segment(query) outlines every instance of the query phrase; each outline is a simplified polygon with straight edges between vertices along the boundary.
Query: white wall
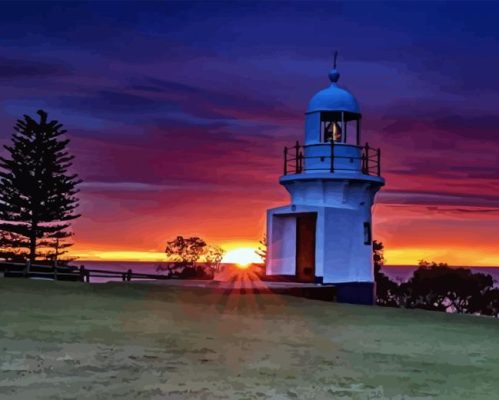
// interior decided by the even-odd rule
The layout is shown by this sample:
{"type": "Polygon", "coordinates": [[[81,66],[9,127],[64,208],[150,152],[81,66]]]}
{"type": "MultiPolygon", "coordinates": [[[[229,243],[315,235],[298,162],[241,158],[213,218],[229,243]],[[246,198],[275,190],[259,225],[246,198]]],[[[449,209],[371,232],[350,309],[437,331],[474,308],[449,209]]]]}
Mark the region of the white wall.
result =
{"type": "Polygon", "coordinates": [[[267,275],[296,275],[296,221],[294,213],[317,212],[315,270],[316,277],[323,277],[323,283],[362,282],[373,282],[372,244],[364,244],[364,222],[371,223],[371,209],[375,194],[381,185],[378,180],[323,179],[301,179],[293,181],[289,181],[284,184],[292,195],[293,203],[287,206],[272,209],[267,212],[267,228],[268,248],[267,275]]]}
{"type": "Polygon", "coordinates": [[[268,243],[267,264],[267,275],[295,275],[296,271],[296,217],[293,215],[285,215],[275,214],[269,209],[268,218],[268,226],[267,239],[268,243]]]}
{"type": "Polygon", "coordinates": [[[355,282],[373,282],[372,261],[372,244],[364,244],[364,222],[370,222],[370,218],[368,218],[362,210],[331,208],[325,208],[325,237],[327,241],[323,241],[324,245],[324,283],[355,282]]]}
{"type": "Polygon", "coordinates": [[[307,206],[318,206],[348,208],[357,208],[363,204],[371,203],[375,192],[381,187],[384,182],[383,178],[375,177],[369,177],[365,179],[352,179],[352,174],[346,174],[334,173],[335,179],[330,178],[330,174],[311,174],[289,175],[281,178],[280,182],[290,194],[292,204],[307,206]]]}

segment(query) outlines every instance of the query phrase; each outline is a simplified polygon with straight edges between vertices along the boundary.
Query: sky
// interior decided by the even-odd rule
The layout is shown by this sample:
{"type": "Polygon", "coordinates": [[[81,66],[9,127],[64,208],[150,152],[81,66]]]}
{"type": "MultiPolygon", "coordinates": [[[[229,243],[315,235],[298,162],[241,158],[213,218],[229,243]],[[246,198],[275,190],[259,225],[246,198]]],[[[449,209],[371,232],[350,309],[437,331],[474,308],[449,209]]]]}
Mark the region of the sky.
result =
{"type": "Polygon", "coordinates": [[[388,264],[416,264],[421,258],[457,265],[499,265],[499,28],[499,3],[489,2],[346,2],[181,2],[11,2],[0,2],[0,144],[8,144],[16,118],[42,108],[66,126],[75,158],[74,168],[84,181],[80,193],[82,217],[74,223],[75,243],[72,252],[82,259],[162,260],[166,241],[181,235],[197,235],[228,250],[257,245],[265,230],[265,209],[288,203],[287,191],[277,183],[282,170],[282,148],[303,139],[304,115],[309,98],[327,86],[334,51],[338,49],[339,84],[354,93],[363,113],[362,140],[382,149],[382,174],[387,180],[373,207],[374,238],[383,242],[388,264]]]}

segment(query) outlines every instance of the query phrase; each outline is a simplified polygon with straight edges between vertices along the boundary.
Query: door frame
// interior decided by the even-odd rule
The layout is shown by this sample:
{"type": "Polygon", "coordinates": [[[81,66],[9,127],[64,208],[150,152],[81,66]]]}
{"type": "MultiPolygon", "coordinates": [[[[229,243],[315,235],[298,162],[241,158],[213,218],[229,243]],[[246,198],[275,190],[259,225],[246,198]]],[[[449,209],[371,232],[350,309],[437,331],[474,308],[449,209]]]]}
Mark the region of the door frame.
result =
{"type": "Polygon", "coordinates": [[[295,213],[296,219],[296,228],[295,251],[295,274],[297,282],[311,283],[315,283],[317,279],[316,274],[316,257],[317,235],[317,228],[318,212],[314,211],[304,212],[295,213]],[[313,230],[313,234],[311,234],[312,242],[308,244],[309,248],[308,249],[311,253],[312,264],[311,267],[305,267],[301,265],[300,254],[299,254],[301,247],[300,245],[303,241],[303,236],[300,240],[300,218],[305,218],[313,217],[306,223],[310,223],[313,230]],[[309,276],[303,271],[307,268],[311,268],[312,270],[309,276]]]}

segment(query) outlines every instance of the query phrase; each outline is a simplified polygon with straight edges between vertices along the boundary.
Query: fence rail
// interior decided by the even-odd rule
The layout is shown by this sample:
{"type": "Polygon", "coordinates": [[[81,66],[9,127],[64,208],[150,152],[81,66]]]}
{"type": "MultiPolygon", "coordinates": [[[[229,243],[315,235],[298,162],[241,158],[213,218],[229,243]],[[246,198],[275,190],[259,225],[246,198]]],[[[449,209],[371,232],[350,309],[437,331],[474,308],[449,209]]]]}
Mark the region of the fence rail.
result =
{"type": "Polygon", "coordinates": [[[89,282],[91,277],[98,278],[120,278],[124,281],[130,281],[133,279],[170,279],[167,275],[156,274],[134,273],[131,268],[125,272],[121,271],[114,271],[94,269],[87,269],[82,266],[79,271],[80,276],[82,281],[89,282]]]}
{"type": "Polygon", "coordinates": [[[333,173],[336,171],[352,171],[353,169],[342,168],[335,165],[335,160],[344,160],[344,159],[360,161],[360,172],[366,175],[377,176],[381,176],[381,167],[380,160],[381,154],[380,149],[373,148],[367,143],[363,147],[358,146],[361,150],[360,157],[337,154],[334,141],[330,142],[330,155],[304,156],[305,146],[301,146],[298,141],[293,147],[284,147],[284,158],[283,175],[299,174],[305,171],[325,171],[333,173]],[[325,167],[315,168],[306,166],[306,160],[315,160],[313,159],[329,160],[325,167]]]}
{"type": "Polygon", "coordinates": [[[119,278],[123,281],[130,281],[134,279],[173,279],[166,275],[157,274],[135,273],[130,268],[126,271],[115,271],[96,269],[88,269],[83,266],[78,267],[60,266],[56,267],[44,265],[33,265],[28,269],[26,264],[14,263],[0,263],[0,273],[2,270],[5,277],[48,278],[58,280],[66,280],[73,281],[90,282],[90,278],[119,278]]]}

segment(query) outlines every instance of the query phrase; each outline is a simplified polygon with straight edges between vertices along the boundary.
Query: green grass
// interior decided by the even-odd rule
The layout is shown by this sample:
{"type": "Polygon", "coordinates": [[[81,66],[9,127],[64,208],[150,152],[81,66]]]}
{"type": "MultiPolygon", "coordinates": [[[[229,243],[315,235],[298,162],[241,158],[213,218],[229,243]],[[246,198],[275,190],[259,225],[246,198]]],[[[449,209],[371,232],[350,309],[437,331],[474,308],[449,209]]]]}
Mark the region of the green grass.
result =
{"type": "Polygon", "coordinates": [[[499,399],[499,320],[480,317],[335,304],[279,295],[221,295],[202,289],[173,288],[143,284],[114,284],[92,285],[76,283],[34,281],[21,279],[0,279],[0,399],[268,399],[499,399]]]}

